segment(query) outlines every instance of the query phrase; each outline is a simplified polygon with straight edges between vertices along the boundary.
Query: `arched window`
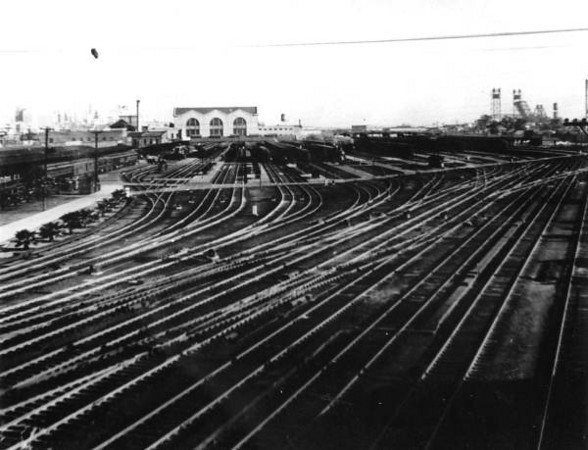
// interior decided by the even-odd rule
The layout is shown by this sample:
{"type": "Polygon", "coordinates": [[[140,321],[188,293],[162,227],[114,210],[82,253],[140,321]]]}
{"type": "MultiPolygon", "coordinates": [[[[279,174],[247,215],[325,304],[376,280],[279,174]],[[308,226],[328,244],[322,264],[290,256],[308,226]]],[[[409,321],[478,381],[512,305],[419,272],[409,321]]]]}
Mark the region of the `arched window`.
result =
{"type": "Polygon", "coordinates": [[[186,136],[189,137],[196,136],[200,135],[200,125],[197,119],[194,118],[190,118],[186,123],[186,136]]]}
{"type": "Polygon", "coordinates": [[[233,134],[239,136],[246,136],[247,134],[247,124],[244,118],[239,117],[234,120],[233,125],[233,134]]]}
{"type": "Polygon", "coordinates": [[[222,137],[223,135],[223,123],[221,119],[217,118],[213,118],[210,122],[210,136],[213,137],[222,137]]]}

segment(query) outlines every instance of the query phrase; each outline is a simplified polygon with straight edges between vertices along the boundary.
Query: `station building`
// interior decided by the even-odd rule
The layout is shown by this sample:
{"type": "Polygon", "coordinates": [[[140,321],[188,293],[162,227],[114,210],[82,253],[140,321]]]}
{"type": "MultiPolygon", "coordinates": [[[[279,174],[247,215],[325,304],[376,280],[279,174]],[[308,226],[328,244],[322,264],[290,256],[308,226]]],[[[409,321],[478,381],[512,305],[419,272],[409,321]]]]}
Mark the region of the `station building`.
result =
{"type": "Polygon", "coordinates": [[[259,131],[257,107],[245,107],[238,106],[234,107],[180,107],[174,108],[173,113],[174,124],[182,139],[201,138],[215,138],[235,136],[243,136],[258,135],[259,131]]]}

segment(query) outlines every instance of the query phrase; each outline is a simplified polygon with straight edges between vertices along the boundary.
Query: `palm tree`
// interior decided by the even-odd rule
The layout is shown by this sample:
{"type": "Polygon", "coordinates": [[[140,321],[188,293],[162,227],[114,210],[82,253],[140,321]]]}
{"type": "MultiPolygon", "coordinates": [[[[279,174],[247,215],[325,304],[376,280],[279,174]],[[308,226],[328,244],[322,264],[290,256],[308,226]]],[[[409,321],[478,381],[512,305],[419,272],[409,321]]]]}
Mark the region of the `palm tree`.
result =
{"type": "Polygon", "coordinates": [[[16,232],[15,237],[17,241],[16,246],[18,247],[23,246],[23,250],[28,250],[31,244],[33,244],[35,240],[35,232],[32,232],[26,229],[16,232]]]}
{"type": "Polygon", "coordinates": [[[111,193],[112,198],[118,202],[120,202],[126,198],[126,192],[122,189],[117,189],[111,193]]]}
{"type": "Polygon", "coordinates": [[[50,242],[54,241],[55,236],[59,235],[60,229],[59,223],[54,222],[50,222],[41,226],[40,231],[39,229],[39,234],[41,238],[46,239],[50,242]]]}
{"type": "Polygon", "coordinates": [[[110,206],[107,200],[103,200],[99,202],[97,206],[98,211],[102,217],[110,210],[110,206]]]}
{"type": "Polygon", "coordinates": [[[85,228],[91,220],[92,212],[91,210],[87,209],[81,209],[83,210],[78,211],[80,221],[83,228],[85,228]]]}
{"type": "Polygon", "coordinates": [[[100,219],[101,215],[99,211],[95,210],[93,210],[90,215],[90,220],[93,222],[97,221],[100,219]]]}
{"type": "Polygon", "coordinates": [[[60,218],[65,224],[68,229],[70,234],[72,234],[73,230],[77,228],[81,228],[82,226],[81,218],[78,210],[64,215],[60,218]]]}

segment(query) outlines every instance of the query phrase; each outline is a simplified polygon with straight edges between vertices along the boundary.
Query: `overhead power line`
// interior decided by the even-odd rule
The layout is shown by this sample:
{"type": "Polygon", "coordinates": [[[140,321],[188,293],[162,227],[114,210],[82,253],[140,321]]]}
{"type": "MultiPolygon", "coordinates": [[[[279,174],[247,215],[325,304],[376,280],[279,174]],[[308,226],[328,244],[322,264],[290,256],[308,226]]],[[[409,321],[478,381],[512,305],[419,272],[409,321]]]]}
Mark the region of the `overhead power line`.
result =
{"type": "Polygon", "coordinates": [[[574,28],[570,29],[557,29],[547,30],[525,31],[504,32],[460,35],[433,36],[385,39],[371,40],[337,41],[313,42],[289,43],[267,44],[253,45],[253,47],[283,47],[306,46],[346,45],[355,44],[368,44],[391,43],[430,41],[448,40],[471,39],[517,36],[537,35],[548,34],[583,32],[588,31],[588,28],[574,28]]]}
{"type": "MultiPolygon", "coordinates": [[[[313,42],[285,43],[265,44],[251,44],[237,45],[237,47],[244,48],[298,47],[309,46],[323,46],[342,45],[365,44],[398,43],[471,39],[503,37],[555,34],[586,32],[588,31],[588,27],[584,28],[558,29],[545,30],[504,32],[460,35],[432,36],[367,40],[335,41],[313,42]]],[[[202,47],[146,47],[122,49],[124,51],[130,53],[135,53],[140,51],[157,52],[182,51],[186,52],[201,51],[202,47]]],[[[46,53],[61,53],[65,50],[61,48],[44,49],[40,48],[30,49],[0,49],[0,54],[46,53]]],[[[519,49],[536,48],[547,48],[551,46],[544,47],[522,47],[519,49]]],[[[116,52],[120,53],[122,48],[118,47],[116,52]]],[[[76,49],[68,49],[71,51],[83,51],[76,49]]],[[[87,51],[84,47],[83,52],[87,51]]]]}

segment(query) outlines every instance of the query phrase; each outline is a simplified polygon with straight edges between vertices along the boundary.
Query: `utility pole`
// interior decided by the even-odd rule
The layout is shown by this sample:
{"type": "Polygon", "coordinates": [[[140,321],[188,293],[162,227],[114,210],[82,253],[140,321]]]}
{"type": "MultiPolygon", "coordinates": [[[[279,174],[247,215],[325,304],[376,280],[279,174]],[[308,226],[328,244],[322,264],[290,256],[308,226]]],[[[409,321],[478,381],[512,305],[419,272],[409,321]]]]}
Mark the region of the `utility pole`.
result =
{"type": "Polygon", "coordinates": [[[96,192],[100,189],[100,185],[98,173],[98,137],[100,133],[102,133],[103,132],[99,130],[90,131],[94,134],[95,138],[94,164],[94,192],[96,192]]]}
{"type": "Polygon", "coordinates": [[[588,79],[586,79],[585,82],[585,119],[588,119],[588,79]]]}
{"type": "Polygon", "coordinates": [[[137,121],[136,119],[137,125],[137,130],[135,131],[139,132],[142,130],[140,130],[139,115],[139,108],[140,100],[136,100],[136,111],[137,121]]]}
{"type": "Polygon", "coordinates": [[[45,133],[45,137],[44,160],[44,167],[42,185],[42,191],[43,211],[47,210],[46,209],[46,192],[48,177],[47,171],[48,161],[48,153],[49,133],[52,128],[46,127],[44,129],[45,133]]]}

